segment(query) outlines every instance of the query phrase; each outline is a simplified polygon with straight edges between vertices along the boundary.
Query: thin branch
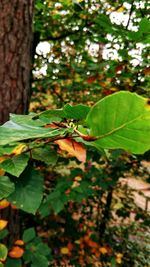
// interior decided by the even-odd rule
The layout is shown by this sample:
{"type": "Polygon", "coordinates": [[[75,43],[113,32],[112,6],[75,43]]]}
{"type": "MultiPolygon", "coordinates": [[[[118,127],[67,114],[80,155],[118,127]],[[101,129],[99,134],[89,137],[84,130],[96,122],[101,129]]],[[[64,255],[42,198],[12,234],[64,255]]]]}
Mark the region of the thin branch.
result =
{"type": "Polygon", "coordinates": [[[134,5],[134,0],[132,0],[131,5],[130,12],[129,13],[129,17],[127,22],[126,29],[127,31],[131,18],[131,16],[133,11],[134,5]]]}

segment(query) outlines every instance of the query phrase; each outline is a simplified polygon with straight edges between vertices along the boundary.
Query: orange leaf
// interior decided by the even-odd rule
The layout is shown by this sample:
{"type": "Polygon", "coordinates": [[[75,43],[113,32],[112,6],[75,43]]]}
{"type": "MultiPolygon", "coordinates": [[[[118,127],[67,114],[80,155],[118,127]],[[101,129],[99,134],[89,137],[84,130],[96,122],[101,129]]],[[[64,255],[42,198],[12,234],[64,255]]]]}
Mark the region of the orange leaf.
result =
{"type": "Polygon", "coordinates": [[[2,169],[0,169],[0,176],[3,176],[5,173],[6,172],[2,169]]]}
{"type": "Polygon", "coordinates": [[[70,251],[72,251],[74,246],[73,245],[71,242],[68,242],[67,247],[69,250],[70,251]]]}
{"type": "Polygon", "coordinates": [[[55,141],[54,143],[58,144],[60,149],[63,150],[67,151],[70,156],[74,156],[75,157],[80,161],[84,163],[86,160],[86,151],[82,144],[79,143],[69,138],[65,138],[67,139],[63,139],[55,141]]]}
{"type": "Polygon", "coordinates": [[[4,199],[0,201],[0,209],[3,209],[9,206],[10,203],[5,199],[4,199]]]}
{"type": "Polygon", "coordinates": [[[23,249],[18,246],[13,246],[11,250],[9,251],[8,255],[12,258],[21,258],[24,253],[24,249],[23,249]]]}
{"type": "Polygon", "coordinates": [[[17,240],[16,240],[14,244],[16,245],[20,245],[20,246],[24,245],[24,241],[20,239],[19,239],[17,240]]]}
{"type": "Polygon", "coordinates": [[[107,254],[107,248],[105,247],[100,247],[99,251],[103,254],[107,254]]]}
{"type": "Polygon", "coordinates": [[[0,230],[3,230],[7,225],[8,221],[1,219],[0,222],[0,230]]]}

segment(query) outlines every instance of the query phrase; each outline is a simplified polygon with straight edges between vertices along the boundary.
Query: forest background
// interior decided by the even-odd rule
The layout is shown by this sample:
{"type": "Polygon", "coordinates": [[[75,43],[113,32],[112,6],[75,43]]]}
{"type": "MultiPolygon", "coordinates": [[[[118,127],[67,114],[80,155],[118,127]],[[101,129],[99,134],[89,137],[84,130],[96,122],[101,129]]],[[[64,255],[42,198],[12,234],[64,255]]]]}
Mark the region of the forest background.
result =
{"type": "MultiPolygon", "coordinates": [[[[24,154],[22,159],[17,162],[12,160],[8,162],[3,146],[0,151],[1,167],[1,177],[7,174],[11,182],[7,182],[11,194],[2,200],[1,205],[2,212],[0,236],[1,242],[0,252],[1,266],[11,267],[30,266],[34,267],[61,266],[114,266],[149,267],[150,258],[149,203],[149,151],[142,155],[136,155],[122,149],[108,150],[97,150],[84,142],[84,146],[70,139],[62,143],[55,141],[50,147],[49,143],[44,143],[44,148],[35,148],[30,161],[30,165],[34,166],[35,172],[31,172],[31,166],[25,169],[28,159],[24,154]],[[19,176],[20,181],[14,192],[12,186],[13,176],[19,176]],[[141,183],[140,190],[136,191],[136,181],[141,183]],[[127,183],[131,178],[134,184],[131,188],[127,183]],[[138,202],[142,196],[142,205],[138,202]],[[44,178],[44,186],[41,182],[44,178]]],[[[40,114],[46,128],[62,127],[62,124],[52,125],[54,117],[63,116],[58,114],[58,110],[66,106],[65,111],[73,116],[66,122],[72,127],[76,127],[80,119],[86,117],[85,106],[91,107],[99,100],[121,91],[125,92],[124,99],[128,104],[128,92],[136,93],[148,99],[150,81],[149,54],[150,32],[149,10],[150,6],[149,1],[91,1],[74,1],[70,0],[58,1],[43,1],[36,0],[34,10],[34,29],[32,47],[32,73],[30,81],[28,80],[28,90],[24,93],[30,101],[24,109],[8,110],[12,113],[26,113],[28,104],[30,115],[26,116],[11,116],[11,121],[19,125],[25,123],[31,125],[31,118],[39,119],[35,114],[40,114]],[[51,122],[44,110],[55,110],[51,122]],[[85,104],[82,114],[82,109],[74,110],[71,105],[85,104]],[[31,94],[29,89],[31,83],[31,94]]],[[[19,156],[22,152],[26,144],[22,143],[14,147],[7,147],[7,155],[19,156]]],[[[113,105],[118,114],[124,111],[124,106],[122,101],[120,106],[113,105]]],[[[8,120],[8,116],[1,118],[2,123],[8,120]]],[[[31,71],[29,64],[27,72],[31,71]]]]}

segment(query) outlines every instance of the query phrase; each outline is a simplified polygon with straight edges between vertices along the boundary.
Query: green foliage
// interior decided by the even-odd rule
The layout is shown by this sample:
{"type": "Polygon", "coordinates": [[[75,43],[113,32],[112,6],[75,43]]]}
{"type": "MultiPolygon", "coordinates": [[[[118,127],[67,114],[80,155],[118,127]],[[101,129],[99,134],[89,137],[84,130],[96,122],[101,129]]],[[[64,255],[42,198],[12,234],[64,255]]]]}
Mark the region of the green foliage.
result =
{"type": "Polygon", "coordinates": [[[57,161],[58,157],[58,156],[55,150],[50,148],[50,147],[51,146],[47,145],[42,146],[44,147],[38,148],[33,149],[32,154],[32,158],[36,160],[42,161],[48,165],[51,165],[49,164],[55,165],[57,161]]]}
{"type": "Polygon", "coordinates": [[[7,229],[3,229],[5,230],[1,230],[0,233],[0,240],[4,239],[8,234],[9,233],[7,229]]]}
{"type": "MultiPolygon", "coordinates": [[[[30,110],[35,111],[27,115],[10,114],[10,121],[0,127],[0,199],[6,198],[24,212],[21,212],[24,230],[23,235],[25,253],[21,259],[12,259],[8,256],[5,263],[6,267],[18,267],[22,266],[41,267],[68,265],[79,266],[110,266],[145,267],[149,266],[149,235],[145,239],[140,235],[148,229],[144,227],[150,223],[146,212],[137,207],[134,203],[134,192],[120,184],[120,178],[129,175],[139,176],[141,171],[141,179],[147,179],[148,175],[134,154],[142,154],[150,148],[149,134],[150,130],[150,111],[148,98],[143,98],[140,94],[149,97],[149,39],[150,26],[148,14],[149,6],[148,1],[104,1],[62,0],[58,2],[35,0],[35,9],[34,37],[33,50],[36,56],[33,61],[33,92],[30,110]],[[79,148],[82,143],[87,152],[87,158],[85,163],[80,164],[78,160],[70,159],[69,149],[62,152],[55,142],[64,138],[72,141],[71,149],[80,154],[81,152],[74,141],[78,142],[79,148]],[[41,52],[37,45],[41,42],[45,42],[49,47],[49,51],[41,52]],[[134,216],[135,229],[124,223],[134,216]],[[116,19],[119,13],[122,17],[119,23],[116,19]],[[46,71],[42,74],[43,66],[46,71]],[[124,16],[129,19],[123,21],[124,16]]],[[[0,239],[7,237],[9,231],[5,229],[0,232],[0,239]]]]}
{"type": "Polygon", "coordinates": [[[23,239],[25,243],[26,243],[34,239],[36,235],[36,233],[34,229],[35,228],[30,228],[26,230],[25,230],[23,234],[23,239]]]}
{"type": "Polygon", "coordinates": [[[0,145],[4,145],[9,144],[13,142],[24,140],[40,138],[43,138],[54,137],[59,135],[63,135],[62,136],[67,132],[66,129],[47,129],[40,127],[34,127],[26,125],[26,124],[22,126],[22,124],[17,124],[12,121],[9,122],[0,127],[0,145]]]}
{"type": "Polygon", "coordinates": [[[28,167],[23,173],[20,177],[18,181],[14,180],[15,186],[15,190],[9,195],[8,200],[14,204],[19,208],[27,212],[35,214],[40,204],[43,197],[43,177],[37,171],[32,169],[33,168],[28,167]]]}
{"type": "Polygon", "coordinates": [[[104,148],[112,149],[117,148],[124,149],[132,153],[138,154],[143,153],[150,148],[150,143],[149,139],[148,132],[150,132],[150,108],[147,100],[135,94],[131,94],[128,92],[119,92],[103,99],[96,103],[89,113],[86,120],[91,130],[90,134],[98,137],[99,141],[95,141],[96,145],[104,148]]]}
{"type": "Polygon", "coordinates": [[[20,259],[12,259],[8,258],[6,262],[5,267],[10,267],[8,266],[16,267],[20,267],[22,263],[20,259]]]}
{"type": "Polygon", "coordinates": [[[7,247],[3,244],[0,244],[0,261],[5,261],[7,256],[8,251],[7,247]]]}
{"type": "MultiPolygon", "coordinates": [[[[88,106],[80,105],[74,107],[67,105],[58,116],[58,121],[53,121],[55,127],[45,123],[44,127],[38,126],[31,126],[31,121],[27,125],[28,119],[24,125],[23,122],[24,116],[21,121],[20,114],[17,124],[11,120],[3,126],[0,127],[1,137],[1,142],[3,149],[7,148],[6,153],[8,153],[8,141],[13,144],[17,141],[24,141],[23,146],[18,144],[12,152],[2,159],[1,165],[2,169],[14,176],[20,177],[18,181],[13,176],[8,183],[8,178],[3,175],[1,179],[2,197],[10,195],[8,199],[18,207],[27,212],[35,213],[41,202],[43,194],[43,178],[38,172],[26,167],[29,157],[29,152],[31,159],[43,161],[47,164],[56,164],[57,158],[56,152],[50,149],[50,144],[52,147],[53,141],[68,137],[73,139],[75,136],[82,142],[99,149],[103,148],[112,149],[122,148],[133,153],[143,153],[150,148],[149,136],[150,128],[149,120],[150,116],[150,112],[148,100],[135,94],[128,92],[118,92],[99,101],[89,110],[88,106]],[[76,129],[81,129],[86,125],[86,134],[76,129]],[[73,125],[69,119],[74,119],[73,125]],[[80,119],[81,121],[81,127],[78,126],[80,119]],[[5,139],[8,134],[11,138],[5,139]],[[15,191],[14,189],[13,182],[15,183],[15,191]],[[63,113],[63,119],[61,117],[63,113]]],[[[67,196],[63,195],[60,186],[57,191],[50,194],[49,199],[46,205],[51,204],[56,213],[60,211],[68,201],[67,196]]],[[[36,118],[41,120],[41,117],[50,115],[51,119],[51,112],[48,111],[40,113],[37,117],[32,117],[33,123],[36,118]]],[[[81,194],[85,191],[86,185],[82,184],[78,187],[73,190],[81,194]]],[[[17,114],[13,117],[17,120],[17,114]]],[[[74,194],[76,193],[72,191],[72,199],[74,194]]],[[[64,186],[68,185],[64,183],[64,186]]]]}
{"type": "Polygon", "coordinates": [[[29,156],[26,154],[20,154],[22,155],[18,155],[14,156],[11,158],[4,160],[0,165],[0,167],[6,171],[8,173],[14,176],[19,177],[20,175],[23,171],[27,165],[28,164],[29,156]]]}
{"type": "Polygon", "coordinates": [[[15,188],[13,182],[10,181],[9,177],[5,176],[0,176],[0,197],[1,199],[4,198],[8,197],[14,190],[15,188]]]}
{"type": "Polygon", "coordinates": [[[45,244],[43,243],[41,238],[37,237],[33,228],[30,228],[25,231],[23,235],[23,240],[25,241],[26,245],[26,250],[24,255],[23,258],[26,264],[30,263],[32,267],[33,266],[39,266],[48,267],[48,260],[51,259],[51,251],[49,247],[45,244]]]}

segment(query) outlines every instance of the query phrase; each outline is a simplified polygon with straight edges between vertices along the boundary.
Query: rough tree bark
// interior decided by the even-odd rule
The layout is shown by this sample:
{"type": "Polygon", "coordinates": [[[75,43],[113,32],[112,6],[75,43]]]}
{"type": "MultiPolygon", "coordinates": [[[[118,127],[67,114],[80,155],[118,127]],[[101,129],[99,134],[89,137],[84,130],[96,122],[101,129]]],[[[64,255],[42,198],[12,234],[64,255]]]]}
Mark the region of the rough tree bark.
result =
{"type": "MultiPolygon", "coordinates": [[[[30,92],[30,80],[31,68],[32,54],[31,56],[32,48],[32,32],[33,10],[33,0],[0,0],[0,125],[7,121],[9,117],[9,113],[23,114],[27,112],[29,100],[30,92]]],[[[7,244],[12,244],[14,240],[19,238],[20,234],[20,224],[19,211],[14,210],[9,207],[5,209],[1,212],[0,217],[1,217],[9,221],[8,227],[10,235],[3,241],[7,244]]]]}
{"type": "Polygon", "coordinates": [[[9,113],[23,114],[27,112],[30,92],[30,84],[31,62],[32,29],[33,9],[33,0],[0,0],[0,125],[9,119],[9,113]]]}

